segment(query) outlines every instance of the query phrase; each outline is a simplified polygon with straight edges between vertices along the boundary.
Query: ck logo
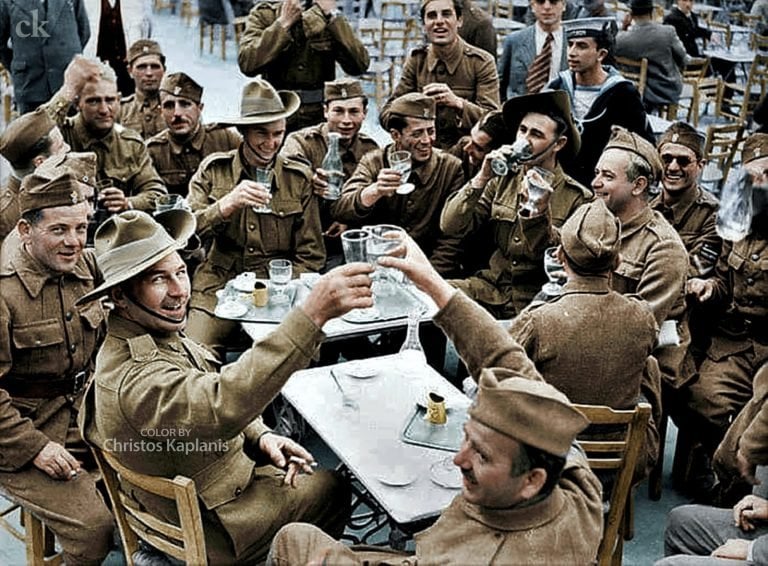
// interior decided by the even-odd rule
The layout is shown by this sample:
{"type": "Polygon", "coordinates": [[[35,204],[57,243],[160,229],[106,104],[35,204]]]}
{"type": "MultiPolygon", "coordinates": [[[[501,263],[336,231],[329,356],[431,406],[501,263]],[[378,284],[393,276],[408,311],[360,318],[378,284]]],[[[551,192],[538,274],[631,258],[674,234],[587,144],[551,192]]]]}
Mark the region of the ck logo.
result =
{"type": "Polygon", "coordinates": [[[21,38],[34,37],[49,38],[50,36],[45,29],[45,27],[48,22],[47,20],[39,20],[39,11],[36,9],[31,10],[32,17],[31,21],[27,20],[18,21],[15,27],[16,35],[21,38]]]}

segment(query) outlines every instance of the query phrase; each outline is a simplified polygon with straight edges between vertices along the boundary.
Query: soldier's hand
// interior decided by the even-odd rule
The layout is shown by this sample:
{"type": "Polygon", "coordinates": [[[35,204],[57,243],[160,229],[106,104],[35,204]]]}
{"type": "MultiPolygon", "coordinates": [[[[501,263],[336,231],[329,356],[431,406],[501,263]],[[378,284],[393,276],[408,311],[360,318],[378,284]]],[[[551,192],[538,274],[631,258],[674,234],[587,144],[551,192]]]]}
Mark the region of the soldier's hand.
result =
{"type": "Polygon", "coordinates": [[[462,111],[464,100],[453,92],[449,85],[445,83],[431,83],[426,85],[422,88],[422,92],[424,95],[429,96],[435,100],[436,105],[441,106],[452,107],[462,111]]]}
{"type": "Polygon", "coordinates": [[[329,14],[337,8],[336,0],[315,0],[315,3],[320,7],[324,14],[329,14]]]}
{"type": "Polygon", "coordinates": [[[724,544],[712,551],[711,556],[719,558],[737,560],[747,560],[749,541],[744,539],[728,539],[724,544]]]}
{"type": "Polygon", "coordinates": [[[82,469],[80,462],[60,444],[50,440],[33,459],[33,465],[53,478],[61,480],[74,480],[82,469]]]}
{"type": "Polygon", "coordinates": [[[270,191],[263,184],[248,180],[243,180],[231,191],[224,197],[219,200],[219,208],[224,219],[228,219],[234,212],[247,206],[258,207],[263,206],[269,203],[271,199],[270,191]]]}
{"type": "Polygon", "coordinates": [[[301,473],[313,474],[312,466],[315,462],[314,458],[311,453],[296,442],[289,438],[273,433],[269,432],[262,435],[259,439],[259,447],[261,451],[269,457],[274,465],[279,468],[287,468],[287,472],[284,480],[284,484],[296,488],[296,477],[301,473]]]}
{"type": "Polygon", "coordinates": [[[708,300],[712,297],[714,290],[714,283],[710,280],[705,280],[698,278],[692,278],[687,282],[686,289],[687,293],[692,295],[700,302],[704,302],[708,300]]]}
{"type": "Polygon", "coordinates": [[[313,176],[312,181],[312,185],[314,194],[320,197],[324,197],[329,187],[328,176],[325,170],[321,168],[317,168],[313,176]]]}
{"type": "Polygon", "coordinates": [[[375,268],[367,263],[356,262],[340,266],[328,272],[318,279],[313,286],[312,290],[301,307],[305,313],[317,326],[321,327],[329,320],[343,315],[355,308],[367,308],[373,305],[371,286],[371,276],[375,268]]]}
{"type": "Polygon", "coordinates": [[[750,494],[741,499],[733,508],[734,525],[745,531],[752,531],[755,527],[754,521],[762,521],[768,519],[768,501],[761,497],[750,494]]]}
{"type": "Polygon", "coordinates": [[[117,213],[129,209],[129,201],[121,189],[114,187],[109,187],[98,192],[98,199],[99,205],[111,213],[117,213]]]}
{"type": "Polygon", "coordinates": [[[278,21],[283,28],[287,30],[291,28],[297,22],[301,19],[302,11],[302,3],[298,0],[284,0],[281,7],[278,21]]]}
{"type": "Polygon", "coordinates": [[[325,236],[331,238],[336,238],[340,237],[343,232],[347,230],[348,226],[347,224],[343,224],[335,220],[323,234],[325,236]]]}
{"type": "Polygon", "coordinates": [[[76,55],[69,64],[65,70],[64,75],[63,92],[70,100],[74,100],[79,94],[86,83],[90,81],[95,81],[99,79],[100,73],[100,68],[98,63],[81,55],[76,55]]]}
{"type": "Polygon", "coordinates": [[[376,182],[371,184],[362,191],[361,196],[361,201],[363,206],[370,207],[374,205],[379,199],[393,196],[401,183],[401,173],[393,169],[387,168],[379,170],[376,182]]]}

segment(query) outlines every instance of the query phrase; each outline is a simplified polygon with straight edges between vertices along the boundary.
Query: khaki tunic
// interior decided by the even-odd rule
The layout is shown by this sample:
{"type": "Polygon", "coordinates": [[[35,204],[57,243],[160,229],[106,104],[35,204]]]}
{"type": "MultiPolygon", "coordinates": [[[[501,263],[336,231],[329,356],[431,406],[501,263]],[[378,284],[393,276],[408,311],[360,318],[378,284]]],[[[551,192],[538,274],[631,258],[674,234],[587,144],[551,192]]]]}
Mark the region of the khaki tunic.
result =
{"type": "MultiPolygon", "coordinates": [[[[194,480],[200,501],[209,563],[228,564],[263,559],[274,531],[287,522],[305,519],[338,533],[342,529],[349,503],[335,478],[326,471],[300,478],[297,490],[282,484],[283,471],[250,458],[245,450],[257,449],[259,437],[268,430],[259,417],[293,372],[306,366],[319,347],[323,334],[298,308],[268,337],[242,355],[238,361],[217,371],[215,358],[195,342],[179,334],[155,338],[137,324],[112,314],[109,320],[109,332],[97,359],[94,383],[86,398],[81,425],[85,439],[114,454],[124,465],[141,473],[172,478],[179,473],[194,480]]],[[[132,491],[137,501],[162,517],[174,513],[168,500],[160,501],[139,490],[132,491]]]]}
{"type": "Polygon", "coordinates": [[[7,235],[13,230],[21,216],[19,205],[19,193],[21,186],[21,180],[11,173],[7,180],[7,184],[0,195],[0,245],[7,235]]]}
{"type": "Polygon", "coordinates": [[[153,164],[169,193],[187,196],[189,189],[189,182],[204,158],[213,153],[230,151],[239,147],[242,141],[241,136],[231,129],[221,127],[217,124],[201,124],[196,133],[188,140],[181,142],[174,137],[168,128],[146,141],[146,146],[153,164]]]}
{"type": "Polygon", "coordinates": [[[224,287],[227,281],[243,271],[253,271],[260,278],[268,278],[268,262],[276,257],[292,260],[294,276],[304,272],[317,272],[323,267],[325,256],[317,200],[313,194],[311,184],[312,170],[307,162],[278,155],[274,169],[275,174],[271,205],[273,212],[268,214],[256,213],[249,207],[238,210],[226,221],[221,215],[217,201],[227,194],[242,180],[249,178],[240,155],[240,149],[224,153],[216,153],[205,159],[190,182],[189,202],[197,218],[197,234],[205,241],[212,238],[212,246],[205,260],[195,274],[192,287],[191,306],[213,314],[217,299],[214,292],[224,287]]]}
{"type": "Polygon", "coordinates": [[[429,160],[413,169],[409,179],[417,187],[409,194],[381,198],[370,208],[363,207],[360,196],[363,190],[376,181],[379,171],[389,166],[387,157],[392,145],[384,148],[367,153],[361,160],[353,175],[344,185],[342,197],[333,203],[331,209],[334,218],[342,223],[354,225],[385,223],[401,226],[415,240],[428,256],[434,267],[442,274],[451,273],[458,269],[457,261],[459,239],[448,237],[440,230],[439,216],[443,206],[449,196],[460,188],[463,181],[460,160],[440,150],[434,150],[429,160]]]}
{"type": "Polygon", "coordinates": [[[346,19],[340,15],[327,20],[319,6],[315,5],[303,12],[301,21],[296,23],[290,30],[285,30],[277,20],[282,2],[265,1],[257,4],[249,13],[239,47],[238,62],[241,71],[248,77],[260,75],[279,90],[285,89],[297,91],[302,99],[302,108],[290,120],[294,130],[323,122],[323,110],[322,106],[324,82],[335,80],[337,61],[347,75],[357,76],[367,71],[370,61],[368,52],[346,19]]]}
{"type": "Polygon", "coordinates": [[[493,20],[489,14],[484,10],[475,5],[471,0],[464,0],[462,4],[462,24],[459,30],[459,35],[469,44],[482,49],[490,53],[496,60],[497,54],[497,39],[496,32],[493,25],[493,20]]]}
{"type": "Polygon", "coordinates": [[[469,45],[463,39],[459,38],[444,61],[436,56],[433,46],[418,47],[412,50],[406,61],[399,81],[392,95],[381,111],[382,117],[387,112],[392,100],[409,92],[422,92],[423,87],[431,83],[446,83],[458,97],[464,99],[464,106],[462,111],[438,105],[435,124],[437,136],[436,147],[444,149],[450,148],[464,135],[468,134],[475,123],[487,112],[499,108],[499,82],[494,57],[485,50],[469,45]]]}
{"type": "Polygon", "coordinates": [[[576,209],[593,198],[592,193],[562,171],[559,164],[554,172],[555,176],[548,214],[532,218],[523,217],[518,212],[522,203],[520,192],[524,176],[522,171],[515,175],[492,178],[482,190],[473,190],[469,183],[449,198],[442,213],[440,224],[446,234],[462,237],[490,224],[494,233],[495,249],[487,268],[464,280],[452,282],[471,297],[492,309],[502,318],[512,318],[528,305],[547,280],[543,265],[544,249],[557,244],[559,237],[553,227],[559,228],[576,209]]]}
{"type": "Polygon", "coordinates": [[[143,93],[136,91],[135,93],[121,99],[121,104],[119,118],[118,120],[124,127],[132,129],[139,133],[143,139],[147,140],[153,136],[165,130],[167,126],[161,112],[161,106],[159,92],[152,97],[146,97],[143,93]]]}
{"type": "Polygon", "coordinates": [[[90,370],[98,346],[105,333],[105,313],[100,301],[76,307],[75,301],[94,287],[100,277],[91,250],[86,250],[72,273],[56,276],[28,254],[14,237],[4,244],[0,269],[0,486],[16,500],[22,503],[51,527],[73,563],[98,562],[106,556],[111,541],[112,517],[96,490],[92,475],[84,473],[74,481],[56,481],[35,467],[31,461],[50,440],[63,445],[77,458],[86,462],[86,448],[73,425],[83,395],[75,393],[75,387],[85,385],[74,376],[82,370],[90,370]]]}
{"type": "Polygon", "coordinates": [[[114,181],[114,186],[122,190],[133,208],[150,212],[154,210],[157,197],[167,192],[152,164],[142,138],[138,133],[119,124],[115,124],[108,134],[99,139],[94,138],[86,129],[79,114],[73,117],[67,117],[66,113],[70,102],[55,96],[44,106],[51,117],[57,122],[65,140],[70,146],[72,151],[81,152],[96,152],[100,179],[108,178],[114,181]]]}

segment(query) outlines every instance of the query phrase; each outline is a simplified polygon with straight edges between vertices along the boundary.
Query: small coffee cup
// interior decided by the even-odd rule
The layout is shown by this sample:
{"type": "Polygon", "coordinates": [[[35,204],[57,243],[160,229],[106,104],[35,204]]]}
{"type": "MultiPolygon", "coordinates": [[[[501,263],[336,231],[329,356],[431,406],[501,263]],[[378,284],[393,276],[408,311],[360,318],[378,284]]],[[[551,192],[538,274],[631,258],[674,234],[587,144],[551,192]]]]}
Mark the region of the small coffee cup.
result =
{"type": "Polygon", "coordinates": [[[266,283],[259,281],[255,281],[252,296],[253,304],[257,307],[263,307],[267,305],[268,299],[268,288],[266,283]]]}
{"type": "Polygon", "coordinates": [[[427,404],[427,420],[431,423],[441,425],[447,423],[447,418],[445,402],[444,398],[440,395],[431,391],[428,395],[427,404]]]}

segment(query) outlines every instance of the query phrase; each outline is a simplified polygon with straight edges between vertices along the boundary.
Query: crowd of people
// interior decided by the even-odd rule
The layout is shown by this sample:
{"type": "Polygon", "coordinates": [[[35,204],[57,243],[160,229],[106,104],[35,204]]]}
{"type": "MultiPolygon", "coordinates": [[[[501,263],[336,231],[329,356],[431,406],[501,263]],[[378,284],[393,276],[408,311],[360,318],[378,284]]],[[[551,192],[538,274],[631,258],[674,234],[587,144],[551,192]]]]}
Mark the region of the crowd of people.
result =
{"type": "MultiPolygon", "coordinates": [[[[733,178],[746,179],[744,239],[724,240],[718,230],[718,198],[698,185],[705,164],[703,134],[682,120],[655,137],[646,114],[680,96],[679,71],[696,52],[700,31],[689,0],[679,0],[663,25],[653,21],[649,0],[631,1],[632,26],[623,31],[594,4],[579,8],[589,16],[564,21],[566,0],[531,0],[531,25],[504,38],[498,51],[486,15],[468,0],[421,0],[419,11],[425,42],[408,55],[392,94],[378,113],[390,141],[382,146],[361,131],[370,103],[359,78],[372,59],[335,0],[259,2],[250,10],[239,47],[238,68],[250,78],[241,93],[239,114],[209,125],[202,120],[204,90],[217,87],[180,69],[167,69],[161,41],[137,39],[115,61],[82,56],[91,33],[82,1],[40,0],[41,15],[61,12],[56,64],[47,62],[53,51],[19,35],[22,7],[0,0],[0,41],[12,76],[20,115],[0,134],[0,152],[13,169],[0,197],[0,492],[38,515],[59,540],[67,564],[99,564],[113,545],[113,518],[96,480],[89,444],[112,453],[127,467],[148,475],[190,477],[197,485],[209,563],[398,563],[412,558],[390,549],[352,549],[338,542],[350,515],[350,490],[338,473],[313,470],[314,457],[295,440],[274,432],[261,417],[292,373],[312,363],[322,345],[324,323],[355,309],[373,306],[372,264],[344,262],[340,236],[348,229],[379,223],[400,226],[406,235],[381,265],[402,272],[438,306],[433,322],[454,344],[478,391],[454,462],[463,475],[463,490],[433,525],[415,536],[415,558],[425,563],[592,564],[601,538],[605,493],[575,440],[588,424],[574,402],[626,409],[647,401],[653,410],[635,475],[639,482],[658,464],[663,419],[671,418],[694,444],[688,494],[699,504],[674,510],[669,519],[663,565],[729,559],[759,563],[768,552],[768,501],[750,494],[757,466],[768,464],[766,440],[768,336],[768,134],[754,131],[745,140],[733,178]],[[321,273],[308,296],[266,338],[251,344],[236,322],[216,317],[217,292],[243,271],[265,279],[273,259],[289,259],[294,275],[321,273]],[[610,63],[615,56],[653,53],[645,96],[610,63]],[[199,441],[201,448],[183,453],[150,453],[140,448],[157,432],[172,430],[199,441]],[[337,138],[344,181],[339,198],[332,197],[333,172],[323,168],[332,135],[337,138]],[[542,292],[547,252],[562,266],[565,281],[559,293],[542,292]],[[394,166],[393,153],[406,151],[412,159],[407,180],[394,166]],[[121,98],[120,76],[127,73],[134,93],[121,98]],[[182,204],[163,211],[170,194],[182,204]]],[[[355,353],[359,341],[331,350],[335,359],[387,351],[386,340],[355,353]]],[[[132,490],[137,505],[163,517],[171,511],[146,492],[132,490]]],[[[120,2],[101,1],[101,25],[120,14],[120,2]]]]}

